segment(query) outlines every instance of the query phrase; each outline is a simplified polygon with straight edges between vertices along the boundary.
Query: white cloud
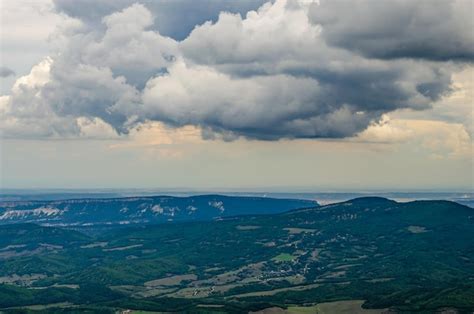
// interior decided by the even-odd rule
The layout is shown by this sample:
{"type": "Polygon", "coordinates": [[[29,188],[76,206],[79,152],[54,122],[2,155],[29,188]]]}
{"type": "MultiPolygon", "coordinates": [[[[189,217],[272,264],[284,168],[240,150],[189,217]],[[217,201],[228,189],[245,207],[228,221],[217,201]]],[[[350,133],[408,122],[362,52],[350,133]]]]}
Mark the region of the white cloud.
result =
{"type": "Polygon", "coordinates": [[[291,8],[286,1],[279,0],[275,4],[267,3],[256,11],[250,11],[243,19],[239,14],[221,13],[218,20],[214,23],[208,22],[195,28],[190,35],[181,44],[184,54],[189,58],[201,64],[231,64],[242,65],[257,63],[262,63],[275,66],[285,61],[313,58],[317,58],[325,48],[319,36],[320,28],[309,23],[306,9],[296,4],[291,8]]]}
{"type": "Polygon", "coordinates": [[[117,75],[122,75],[126,77],[128,83],[139,85],[143,85],[149,78],[160,70],[168,67],[178,53],[177,44],[174,40],[163,36],[156,32],[147,30],[153,23],[153,16],[143,5],[135,4],[119,12],[117,12],[105,17],[103,21],[106,27],[106,31],[99,40],[90,40],[88,34],[84,34],[83,47],[76,47],[74,53],[79,53],[82,62],[103,67],[109,67],[117,75]]]}
{"type": "Polygon", "coordinates": [[[422,147],[425,151],[429,152],[430,156],[437,159],[442,158],[463,159],[472,160],[474,151],[474,143],[463,125],[459,123],[451,123],[443,121],[411,119],[391,119],[386,115],[382,122],[370,126],[363,132],[352,140],[356,142],[386,144],[390,144],[391,149],[396,148],[403,151],[418,150],[422,147]]]}
{"type": "MultiPolygon", "coordinates": [[[[8,67],[19,76],[27,75],[33,66],[37,64],[46,56],[50,54],[51,47],[50,36],[55,30],[57,26],[65,22],[66,18],[62,15],[54,13],[52,0],[17,0],[13,1],[5,0],[0,0],[0,9],[2,13],[0,16],[0,22],[1,26],[0,30],[1,42],[0,65],[8,67]]],[[[0,94],[8,94],[15,81],[15,76],[11,76],[2,78],[0,89],[0,94]]]]}
{"type": "Polygon", "coordinates": [[[108,124],[99,118],[90,118],[80,117],[75,120],[80,130],[80,136],[84,138],[113,138],[118,136],[114,129],[108,124]]]}
{"type": "Polygon", "coordinates": [[[397,118],[410,119],[439,120],[454,123],[462,123],[472,139],[474,139],[474,67],[471,65],[457,71],[452,74],[452,92],[444,95],[438,101],[434,102],[429,110],[415,112],[408,110],[398,111],[392,115],[397,118]]]}
{"type": "Polygon", "coordinates": [[[70,118],[60,118],[56,114],[45,100],[43,93],[43,89],[50,79],[50,70],[52,62],[51,58],[47,58],[37,65],[33,67],[30,74],[19,78],[14,85],[9,96],[2,96],[0,102],[0,119],[3,137],[54,137],[75,134],[78,130],[77,126],[70,118]]]}
{"type": "Polygon", "coordinates": [[[380,121],[376,123],[372,123],[366,130],[357,135],[356,140],[359,141],[373,143],[386,143],[390,144],[397,143],[401,143],[405,142],[414,136],[413,130],[402,127],[398,124],[391,120],[388,115],[384,115],[380,121]]]}

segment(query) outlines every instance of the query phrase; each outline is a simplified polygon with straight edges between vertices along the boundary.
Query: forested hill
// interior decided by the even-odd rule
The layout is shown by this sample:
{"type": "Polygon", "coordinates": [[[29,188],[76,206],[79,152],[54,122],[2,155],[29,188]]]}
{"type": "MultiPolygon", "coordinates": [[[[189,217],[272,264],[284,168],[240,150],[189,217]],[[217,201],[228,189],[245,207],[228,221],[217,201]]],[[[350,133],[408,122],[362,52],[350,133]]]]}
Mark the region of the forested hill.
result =
{"type": "Polygon", "coordinates": [[[201,196],[180,197],[164,196],[97,199],[83,199],[44,201],[8,201],[0,202],[0,224],[21,223],[25,222],[56,226],[124,225],[141,223],[154,223],[209,220],[238,215],[254,215],[279,213],[298,208],[319,205],[315,201],[292,199],[285,199],[258,197],[245,197],[214,195],[203,195],[201,196]]]}
{"type": "Polygon", "coordinates": [[[298,307],[295,312],[313,313],[320,302],[352,300],[350,304],[375,309],[389,309],[393,312],[431,313],[447,309],[470,313],[474,308],[474,209],[449,201],[421,201],[401,203],[381,198],[360,198],[345,202],[323,206],[297,209],[275,214],[226,217],[219,220],[137,225],[109,230],[95,236],[88,236],[72,230],[28,224],[20,224],[0,226],[0,279],[0,308],[44,304],[48,304],[47,312],[86,309],[112,313],[122,309],[136,309],[154,311],[186,311],[190,313],[246,313],[272,307],[298,307]]]}

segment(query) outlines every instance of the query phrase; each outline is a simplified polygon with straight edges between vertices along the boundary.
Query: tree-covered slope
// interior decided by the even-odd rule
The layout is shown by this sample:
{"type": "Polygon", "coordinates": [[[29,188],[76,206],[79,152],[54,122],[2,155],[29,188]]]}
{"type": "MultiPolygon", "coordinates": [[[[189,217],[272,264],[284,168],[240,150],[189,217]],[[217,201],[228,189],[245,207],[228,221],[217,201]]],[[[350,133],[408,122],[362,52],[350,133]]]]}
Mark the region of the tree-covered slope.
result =
{"type": "MultiPolygon", "coordinates": [[[[443,201],[426,201],[399,203],[381,198],[362,198],[336,204],[300,209],[269,215],[229,217],[216,221],[189,222],[138,226],[111,230],[84,242],[80,239],[71,241],[63,247],[26,256],[21,255],[21,248],[0,261],[0,275],[4,278],[23,276],[24,282],[11,280],[10,284],[24,288],[25,300],[19,298],[16,305],[34,304],[27,295],[38,293],[37,288],[51,290],[55,299],[47,300],[43,294],[37,298],[43,303],[68,302],[76,305],[106,308],[111,310],[128,308],[167,311],[203,311],[204,306],[208,312],[218,311],[242,313],[274,306],[285,307],[291,304],[304,305],[337,300],[365,300],[364,307],[375,308],[389,308],[395,311],[415,311],[429,313],[444,308],[454,308],[461,311],[474,311],[474,209],[454,203],[443,201]],[[97,287],[97,298],[90,302],[82,297],[92,287],[97,287]]],[[[0,286],[0,293],[11,290],[12,286],[0,286]]],[[[13,306],[11,302],[0,301],[0,307],[13,306]]]]}
{"type": "Polygon", "coordinates": [[[210,220],[218,218],[239,215],[251,215],[279,213],[293,209],[318,205],[314,201],[291,199],[281,199],[258,197],[237,197],[217,195],[202,195],[200,196],[180,197],[164,196],[97,199],[82,199],[47,201],[18,201],[14,202],[8,201],[0,202],[0,224],[5,224],[27,222],[61,226],[86,226],[106,224],[111,225],[124,225],[140,223],[158,223],[176,221],[195,221],[210,220]]]}

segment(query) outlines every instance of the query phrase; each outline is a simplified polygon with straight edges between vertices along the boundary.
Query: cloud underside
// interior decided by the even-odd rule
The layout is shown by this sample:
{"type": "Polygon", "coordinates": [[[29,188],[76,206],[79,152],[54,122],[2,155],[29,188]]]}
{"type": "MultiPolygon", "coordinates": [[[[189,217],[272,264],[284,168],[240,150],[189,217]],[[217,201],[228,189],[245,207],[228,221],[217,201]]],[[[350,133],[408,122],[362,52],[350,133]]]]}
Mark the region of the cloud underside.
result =
{"type": "Polygon", "coordinates": [[[185,0],[174,3],[145,1],[141,4],[133,4],[128,1],[101,1],[89,16],[71,1],[56,0],[57,9],[72,16],[53,37],[58,51],[33,68],[30,74],[18,79],[9,95],[0,97],[0,109],[3,135],[7,137],[59,137],[92,134],[97,137],[126,133],[149,121],[158,121],[172,127],[198,126],[205,138],[220,137],[231,140],[241,136],[254,139],[273,140],[284,138],[345,138],[361,133],[387,113],[399,109],[424,110],[450,92],[452,73],[473,60],[472,19],[467,15],[473,4],[469,1],[447,1],[438,6],[426,1],[355,2],[323,1],[319,4],[293,0],[270,2],[253,11],[257,2],[243,1],[240,6],[228,4],[209,8],[206,12],[188,19],[199,24],[172,30],[177,17],[171,14],[165,20],[163,12],[179,12],[179,5],[190,5],[185,0]]]}

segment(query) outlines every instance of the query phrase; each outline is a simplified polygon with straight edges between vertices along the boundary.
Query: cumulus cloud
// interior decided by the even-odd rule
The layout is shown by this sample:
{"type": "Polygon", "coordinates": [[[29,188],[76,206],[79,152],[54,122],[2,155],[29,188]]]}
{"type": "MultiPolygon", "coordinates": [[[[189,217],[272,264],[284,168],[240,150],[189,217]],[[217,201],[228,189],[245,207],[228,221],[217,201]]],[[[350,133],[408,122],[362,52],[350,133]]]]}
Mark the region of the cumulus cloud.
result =
{"type": "Polygon", "coordinates": [[[199,25],[207,21],[215,21],[222,11],[242,14],[246,14],[246,12],[257,9],[268,0],[241,0],[237,1],[219,0],[202,0],[198,1],[192,0],[105,0],[98,1],[94,0],[82,0],[81,5],[77,5],[77,1],[73,0],[54,0],[55,7],[58,11],[66,14],[72,17],[80,19],[93,27],[99,27],[103,17],[122,10],[136,3],[144,5],[156,18],[153,23],[152,28],[159,31],[163,35],[179,40],[186,38],[196,25],[199,25]]]}
{"type": "Polygon", "coordinates": [[[394,118],[385,116],[381,122],[372,124],[363,132],[352,140],[357,141],[382,144],[408,145],[417,149],[421,147],[430,154],[430,157],[437,159],[447,158],[454,159],[463,159],[472,160],[472,156],[474,145],[468,133],[463,125],[459,123],[449,123],[444,121],[394,118]]]}
{"type": "Polygon", "coordinates": [[[415,137],[414,131],[404,125],[396,124],[400,121],[391,119],[388,115],[384,115],[380,121],[373,123],[365,130],[359,134],[355,140],[358,141],[373,143],[390,143],[388,144],[397,143],[401,143],[415,137]]]}
{"type": "MultiPolygon", "coordinates": [[[[379,119],[382,113],[401,108],[426,109],[431,103],[449,90],[451,69],[438,64],[408,60],[376,60],[364,58],[350,51],[329,46],[320,35],[322,28],[309,22],[307,11],[308,5],[293,1],[278,1],[274,4],[266,4],[256,12],[249,12],[245,19],[238,15],[222,13],[216,23],[207,23],[196,28],[180,45],[185,58],[196,64],[206,64],[233,78],[229,83],[237,80],[257,82],[264,77],[268,81],[273,77],[284,76],[305,82],[313,82],[312,86],[302,88],[312,95],[303,99],[305,93],[289,85],[287,91],[295,96],[291,102],[278,94],[283,84],[268,88],[268,92],[278,97],[246,101],[248,108],[241,106],[237,109],[246,110],[254,119],[252,124],[240,129],[233,127],[240,122],[247,123],[238,115],[232,119],[233,126],[228,125],[227,129],[246,136],[259,138],[301,137],[343,137],[350,136],[366,128],[371,121],[379,119]],[[281,107],[280,102],[295,111],[285,113],[279,118],[272,119],[281,107]],[[252,128],[260,130],[252,133],[252,128]]],[[[217,111],[211,110],[206,119],[214,121],[219,120],[217,111]]],[[[231,112],[236,102],[222,106],[231,112]]],[[[226,89],[221,86],[215,93],[225,93],[226,89]]],[[[179,110],[180,105],[173,105],[174,110],[179,110]]]]}
{"type": "Polygon", "coordinates": [[[88,25],[77,21],[64,28],[63,33],[58,36],[61,40],[57,60],[65,67],[73,67],[81,64],[110,70],[114,77],[122,76],[126,78],[128,84],[142,87],[150,77],[166,70],[178,53],[176,40],[163,36],[158,32],[149,30],[154,18],[148,9],[139,4],[134,4],[121,11],[110,14],[101,20],[105,29],[90,29],[88,25]]]}
{"type": "MultiPolygon", "coordinates": [[[[400,109],[424,110],[450,92],[452,72],[460,67],[450,62],[431,61],[437,58],[412,55],[402,58],[380,57],[356,47],[342,45],[329,37],[335,24],[342,34],[347,21],[329,16],[327,4],[323,2],[320,7],[308,1],[284,0],[266,3],[255,11],[248,11],[244,3],[234,10],[241,13],[220,12],[219,18],[194,26],[182,41],[164,35],[156,22],[166,4],[148,2],[131,4],[127,1],[102,1],[92,6],[94,15],[89,18],[80,7],[67,0],[56,0],[58,9],[79,19],[70,19],[55,37],[58,51],[34,69],[30,75],[19,80],[9,96],[2,98],[1,108],[5,112],[8,134],[15,135],[16,125],[31,125],[35,116],[40,120],[30,136],[73,135],[96,134],[101,130],[110,135],[111,128],[120,134],[126,134],[139,125],[152,121],[162,122],[172,127],[198,126],[206,138],[218,135],[225,139],[234,139],[240,136],[254,139],[273,140],[284,138],[340,138],[354,136],[380,120],[388,112],[400,109]],[[323,18],[315,13],[319,8],[323,18]]],[[[437,46],[426,46],[427,51],[437,55],[437,46]]],[[[445,53],[445,57],[453,60],[462,59],[457,55],[445,53]]],[[[409,41],[412,35],[408,32],[401,34],[409,41]]],[[[432,14],[424,18],[430,21],[437,16],[432,14]]],[[[217,5],[212,8],[226,9],[217,5]]]]}
{"type": "Polygon", "coordinates": [[[12,89],[10,95],[0,97],[0,122],[3,138],[48,138],[70,137],[82,135],[88,137],[116,136],[116,131],[106,122],[113,123],[113,113],[104,113],[104,106],[114,100],[109,95],[113,92],[119,92],[120,84],[124,79],[111,79],[110,71],[101,72],[96,69],[87,67],[79,67],[70,72],[59,72],[63,75],[53,79],[52,69],[55,65],[51,58],[47,58],[32,68],[30,73],[18,79],[12,89]],[[65,84],[59,84],[61,80],[65,84]]]}
{"type": "Polygon", "coordinates": [[[10,95],[0,97],[0,124],[3,137],[51,137],[61,135],[66,135],[75,134],[79,131],[77,127],[73,122],[66,118],[59,118],[45,101],[42,94],[43,88],[48,82],[50,77],[50,69],[52,60],[48,58],[32,68],[30,74],[19,78],[13,87],[10,95]]]}
{"type": "Polygon", "coordinates": [[[472,62],[474,58],[474,21],[472,14],[474,7],[474,2],[467,0],[456,0],[442,1],[422,0],[416,1],[406,0],[374,1],[358,0],[349,2],[342,0],[321,0],[319,5],[313,4],[309,13],[311,21],[322,26],[322,35],[328,43],[346,49],[358,52],[366,56],[385,59],[400,58],[415,58],[437,60],[462,60],[472,62]]]}
{"type": "Polygon", "coordinates": [[[442,121],[455,124],[462,124],[470,135],[471,138],[474,138],[474,114],[473,110],[474,98],[474,66],[468,66],[461,71],[454,73],[452,77],[452,92],[444,96],[433,104],[431,109],[426,111],[414,112],[403,111],[395,113],[397,118],[401,118],[426,119],[442,121]]]}
{"type": "Polygon", "coordinates": [[[141,114],[149,119],[163,121],[176,126],[197,125],[219,132],[226,131],[252,138],[267,139],[276,139],[284,137],[342,137],[363,129],[370,120],[370,116],[364,113],[354,114],[355,109],[348,105],[341,105],[336,111],[333,107],[314,106],[314,100],[326,92],[315,79],[282,75],[261,76],[248,78],[233,78],[208,66],[190,67],[178,62],[169,69],[169,74],[157,77],[149,81],[143,95],[144,112],[141,114]]]}

